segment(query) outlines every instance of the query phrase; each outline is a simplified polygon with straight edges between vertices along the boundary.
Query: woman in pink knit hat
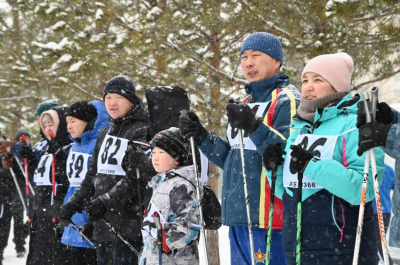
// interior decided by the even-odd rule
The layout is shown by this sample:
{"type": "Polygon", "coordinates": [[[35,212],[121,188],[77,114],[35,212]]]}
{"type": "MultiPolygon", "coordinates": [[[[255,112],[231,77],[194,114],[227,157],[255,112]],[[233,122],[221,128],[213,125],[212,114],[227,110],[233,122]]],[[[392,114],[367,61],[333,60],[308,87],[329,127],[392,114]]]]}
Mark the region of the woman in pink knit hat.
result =
{"type": "MultiPolygon", "coordinates": [[[[300,190],[302,203],[301,230],[301,251],[297,255],[301,260],[301,264],[335,264],[352,264],[363,177],[365,154],[360,157],[356,154],[358,146],[357,109],[358,96],[352,98],[349,92],[353,70],[353,60],[347,53],[336,53],[317,56],[309,61],[302,72],[301,103],[290,127],[292,132],[287,142],[285,154],[279,145],[270,145],[265,148],[263,159],[266,169],[270,170],[278,164],[275,195],[283,199],[284,211],[282,235],[282,243],[288,257],[288,264],[296,264],[297,212],[300,190]],[[303,174],[302,184],[299,183],[298,173],[303,174]]],[[[374,197],[373,182],[369,177],[366,199],[364,220],[359,259],[359,264],[377,264],[376,253],[378,240],[374,232],[375,226],[371,201],[374,197]]],[[[384,171],[383,151],[376,150],[378,177],[381,182],[384,171]]],[[[268,170],[268,178],[271,183],[271,172],[268,170]]]]}

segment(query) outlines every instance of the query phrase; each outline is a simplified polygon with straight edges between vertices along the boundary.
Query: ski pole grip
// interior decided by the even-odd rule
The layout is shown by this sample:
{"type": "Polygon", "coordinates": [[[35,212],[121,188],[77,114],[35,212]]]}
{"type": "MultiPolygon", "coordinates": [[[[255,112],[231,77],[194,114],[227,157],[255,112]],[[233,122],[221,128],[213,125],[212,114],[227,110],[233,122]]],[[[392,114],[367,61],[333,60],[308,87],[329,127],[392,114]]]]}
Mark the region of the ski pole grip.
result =
{"type": "Polygon", "coordinates": [[[366,115],[366,123],[372,122],[371,121],[371,117],[368,106],[369,98],[369,96],[367,92],[363,92],[361,95],[362,100],[364,103],[364,108],[366,115]]]}
{"type": "Polygon", "coordinates": [[[371,91],[372,99],[371,98],[372,106],[372,120],[375,121],[376,121],[376,114],[378,102],[378,94],[379,88],[377,87],[373,87],[371,91]]]}

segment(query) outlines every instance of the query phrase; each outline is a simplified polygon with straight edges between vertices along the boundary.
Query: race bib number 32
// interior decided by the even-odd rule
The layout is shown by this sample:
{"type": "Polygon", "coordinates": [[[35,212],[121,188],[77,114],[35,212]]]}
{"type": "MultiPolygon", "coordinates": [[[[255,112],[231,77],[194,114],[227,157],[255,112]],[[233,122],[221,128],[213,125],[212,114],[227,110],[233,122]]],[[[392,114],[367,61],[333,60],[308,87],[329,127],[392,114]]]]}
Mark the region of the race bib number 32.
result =
{"type": "Polygon", "coordinates": [[[122,163],[128,144],[128,139],[119,138],[114,136],[107,135],[103,141],[100,150],[97,161],[97,165],[98,173],[106,174],[119,175],[126,175],[126,173],[122,167],[122,163]]]}

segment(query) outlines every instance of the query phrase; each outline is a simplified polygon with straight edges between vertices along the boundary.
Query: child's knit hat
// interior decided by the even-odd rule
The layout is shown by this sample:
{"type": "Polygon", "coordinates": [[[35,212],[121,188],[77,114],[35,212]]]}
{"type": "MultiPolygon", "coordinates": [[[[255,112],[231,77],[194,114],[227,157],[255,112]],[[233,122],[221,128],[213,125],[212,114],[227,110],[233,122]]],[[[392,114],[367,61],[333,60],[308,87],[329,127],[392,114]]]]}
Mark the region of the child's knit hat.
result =
{"type": "Polygon", "coordinates": [[[160,132],[155,135],[151,142],[151,148],[158,147],[164,150],[170,155],[177,161],[182,165],[188,160],[189,153],[188,146],[188,142],[180,134],[179,129],[175,127],[171,127],[171,128],[164,130],[160,132]]]}

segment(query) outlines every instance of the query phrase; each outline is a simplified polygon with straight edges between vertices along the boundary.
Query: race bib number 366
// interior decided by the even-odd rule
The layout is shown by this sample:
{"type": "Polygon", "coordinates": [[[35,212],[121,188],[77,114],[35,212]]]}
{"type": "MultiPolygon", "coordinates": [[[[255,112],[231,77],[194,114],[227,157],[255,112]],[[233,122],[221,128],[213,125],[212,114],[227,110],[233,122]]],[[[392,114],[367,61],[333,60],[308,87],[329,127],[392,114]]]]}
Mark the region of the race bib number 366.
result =
{"type": "Polygon", "coordinates": [[[97,161],[97,165],[98,173],[106,174],[119,175],[126,175],[126,173],[122,167],[122,163],[128,144],[128,139],[119,138],[114,136],[107,135],[103,141],[100,150],[97,161]]]}

